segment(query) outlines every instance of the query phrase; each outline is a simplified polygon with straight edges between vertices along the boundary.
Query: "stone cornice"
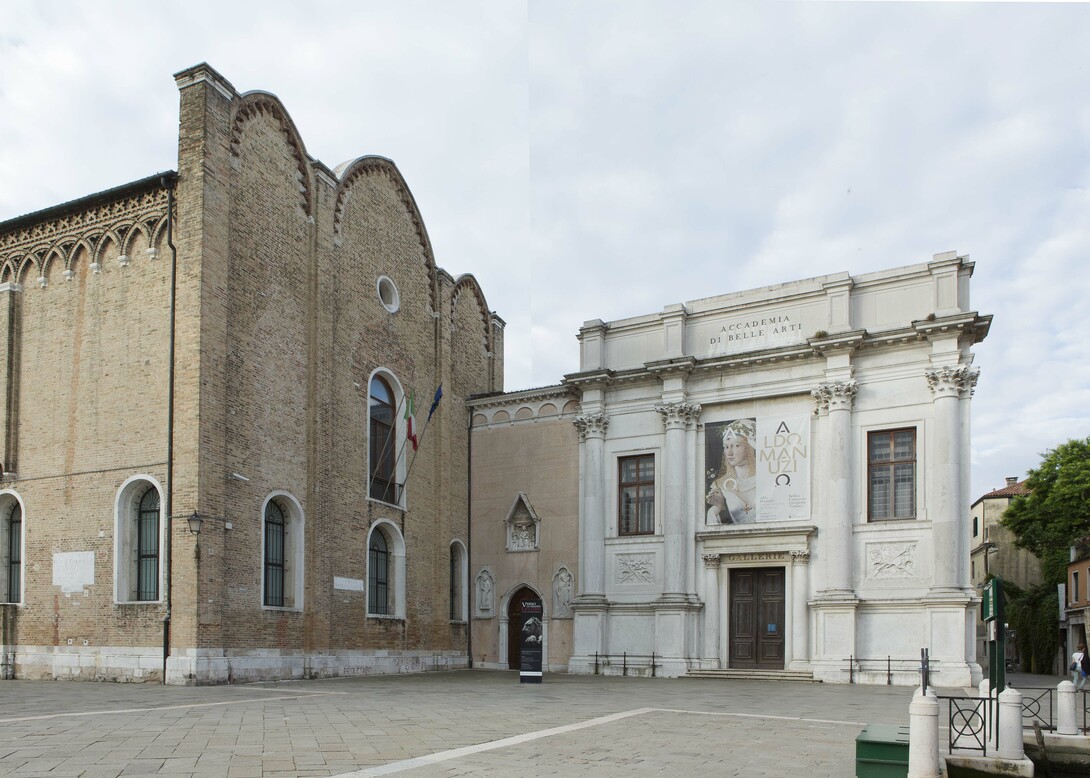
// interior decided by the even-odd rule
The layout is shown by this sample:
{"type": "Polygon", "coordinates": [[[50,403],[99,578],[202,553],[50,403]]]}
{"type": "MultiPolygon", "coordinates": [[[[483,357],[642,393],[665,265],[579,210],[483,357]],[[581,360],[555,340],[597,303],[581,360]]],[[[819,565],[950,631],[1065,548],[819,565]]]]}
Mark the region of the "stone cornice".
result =
{"type": "Polygon", "coordinates": [[[602,387],[607,386],[612,383],[614,372],[608,369],[598,369],[589,371],[569,374],[564,375],[564,383],[582,389],[602,387]]]}
{"type": "MultiPolygon", "coordinates": [[[[808,538],[818,531],[816,525],[781,522],[761,522],[756,524],[742,525],[724,525],[696,533],[697,538],[704,541],[728,539],[732,540],[757,540],[765,538],[779,538],[803,536],[808,538]]],[[[738,553],[746,553],[750,549],[739,549],[738,553]]],[[[725,551],[720,553],[734,553],[725,551]]]]}
{"type": "Polygon", "coordinates": [[[653,361],[645,363],[644,368],[650,373],[660,377],[664,377],[674,375],[687,375],[692,372],[697,362],[696,358],[692,356],[686,356],[684,357],[653,361]]]}
{"type": "Polygon", "coordinates": [[[831,335],[827,334],[817,335],[807,339],[808,345],[818,354],[841,351],[851,351],[863,345],[867,335],[866,329],[859,329],[831,335]]]}
{"type": "Polygon", "coordinates": [[[798,345],[782,348],[761,350],[727,357],[716,357],[703,360],[697,360],[695,371],[700,373],[711,372],[801,360],[812,359],[816,356],[816,352],[807,345],[798,345]]]}
{"type": "Polygon", "coordinates": [[[932,339],[953,334],[970,339],[970,343],[977,343],[983,340],[989,332],[992,319],[991,315],[981,315],[976,312],[966,312],[947,316],[918,320],[911,324],[921,339],[932,339]]]}
{"type": "Polygon", "coordinates": [[[554,385],[545,387],[523,390],[493,395],[475,396],[466,400],[467,407],[474,409],[491,408],[512,405],[523,405],[529,402],[540,400],[561,399],[579,399],[579,392],[572,387],[561,385],[554,385]]]}

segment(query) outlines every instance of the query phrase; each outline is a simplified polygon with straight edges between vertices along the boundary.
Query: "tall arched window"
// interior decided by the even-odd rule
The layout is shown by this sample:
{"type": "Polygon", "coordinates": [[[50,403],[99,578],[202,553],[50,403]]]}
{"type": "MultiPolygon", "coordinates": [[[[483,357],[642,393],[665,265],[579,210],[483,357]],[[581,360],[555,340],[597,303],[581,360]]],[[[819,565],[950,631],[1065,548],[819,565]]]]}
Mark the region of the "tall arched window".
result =
{"type": "Polygon", "coordinates": [[[460,541],[456,540],[450,544],[449,571],[449,617],[451,621],[460,622],[467,620],[468,598],[466,589],[467,569],[465,548],[460,541]]]}
{"type": "Polygon", "coordinates": [[[158,599],[159,561],[159,527],[160,503],[158,491],[150,487],[140,500],[137,521],[137,601],[150,601],[158,599]]]}
{"type": "Polygon", "coordinates": [[[0,557],[3,563],[3,589],[0,593],[0,602],[16,603],[21,601],[22,583],[22,542],[23,532],[22,509],[17,501],[13,500],[2,509],[3,520],[0,524],[0,557]]]}
{"type": "Polygon", "coordinates": [[[261,514],[262,538],[261,547],[261,589],[259,601],[263,607],[301,610],[303,606],[304,580],[305,517],[301,503],[288,491],[274,491],[265,498],[261,514]]]}
{"type": "Polygon", "coordinates": [[[399,498],[395,467],[397,453],[395,431],[395,395],[387,381],[376,374],[370,381],[369,399],[369,496],[390,504],[398,504],[399,498]]]}
{"type": "Polygon", "coordinates": [[[371,615],[391,615],[389,586],[390,582],[389,545],[384,532],[379,529],[372,533],[369,547],[368,568],[368,610],[371,615]]]}
{"type": "Polygon", "coordinates": [[[275,501],[270,500],[266,505],[265,516],[265,558],[264,565],[265,571],[264,602],[265,606],[284,607],[285,559],[285,516],[283,511],[275,501]]]}
{"type": "Polygon", "coordinates": [[[115,598],[118,603],[133,603],[159,601],[161,592],[160,578],[162,573],[160,550],[162,544],[161,487],[151,476],[137,475],[125,480],[118,492],[115,531],[115,598]]]}

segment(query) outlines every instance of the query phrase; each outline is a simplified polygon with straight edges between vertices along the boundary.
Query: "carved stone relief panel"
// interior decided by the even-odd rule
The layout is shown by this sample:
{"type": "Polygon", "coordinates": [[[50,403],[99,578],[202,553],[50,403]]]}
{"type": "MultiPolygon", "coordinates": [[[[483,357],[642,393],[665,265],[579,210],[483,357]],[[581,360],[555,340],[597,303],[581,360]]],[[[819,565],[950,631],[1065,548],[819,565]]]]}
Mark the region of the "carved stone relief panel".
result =
{"type": "Polygon", "coordinates": [[[917,574],[917,547],[915,542],[889,542],[867,544],[866,560],[867,568],[867,577],[875,579],[898,579],[915,578],[917,574]]]}
{"type": "Polygon", "coordinates": [[[539,547],[539,519],[524,493],[519,492],[511,508],[505,521],[507,536],[507,551],[514,552],[536,551],[539,547]]]}
{"type": "Polygon", "coordinates": [[[654,554],[618,554],[616,558],[616,583],[621,585],[630,584],[653,584],[655,580],[655,559],[654,554]]]}

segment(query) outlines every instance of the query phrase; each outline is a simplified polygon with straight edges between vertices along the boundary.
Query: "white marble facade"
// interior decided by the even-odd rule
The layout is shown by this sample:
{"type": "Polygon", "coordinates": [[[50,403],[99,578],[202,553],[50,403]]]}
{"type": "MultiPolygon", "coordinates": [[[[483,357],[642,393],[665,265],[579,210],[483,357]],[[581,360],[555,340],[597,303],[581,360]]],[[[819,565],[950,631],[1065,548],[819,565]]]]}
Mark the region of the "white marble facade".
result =
{"type": "Polygon", "coordinates": [[[657,675],[676,676],[691,670],[753,666],[806,672],[823,681],[846,682],[851,657],[856,681],[885,683],[888,666],[896,683],[915,683],[921,648],[929,648],[935,681],[950,686],[974,685],[981,677],[973,652],[974,596],[969,579],[969,404],[976,378],[971,347],[986,336],[992,317],[973,312],[968,301],[973,262],[950,251],[927,263],[853,277],[844,273],[669,306],[659,313],[614,322],[590,321],[580,330],[581,370],[564,381],[579,392],[579,542],[571,672],[616,667],[622,655],[631,666],[654,664],[657,675]],[[653,482],[635,474],[640,463],[653,463],[653,482]]]}

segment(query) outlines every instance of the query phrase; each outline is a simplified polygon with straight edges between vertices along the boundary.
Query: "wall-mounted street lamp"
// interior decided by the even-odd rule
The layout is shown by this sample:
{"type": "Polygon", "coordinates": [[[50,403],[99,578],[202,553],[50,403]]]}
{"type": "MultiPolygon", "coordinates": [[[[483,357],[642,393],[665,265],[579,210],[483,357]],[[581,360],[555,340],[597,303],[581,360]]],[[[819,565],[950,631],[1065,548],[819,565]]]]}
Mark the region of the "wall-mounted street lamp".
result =
{"type": "Polygon", "coordinates": [[[195,510],[187,519],[190,532],[195,535],[199,535],[203,522],[203,518],[195,510]]]}

